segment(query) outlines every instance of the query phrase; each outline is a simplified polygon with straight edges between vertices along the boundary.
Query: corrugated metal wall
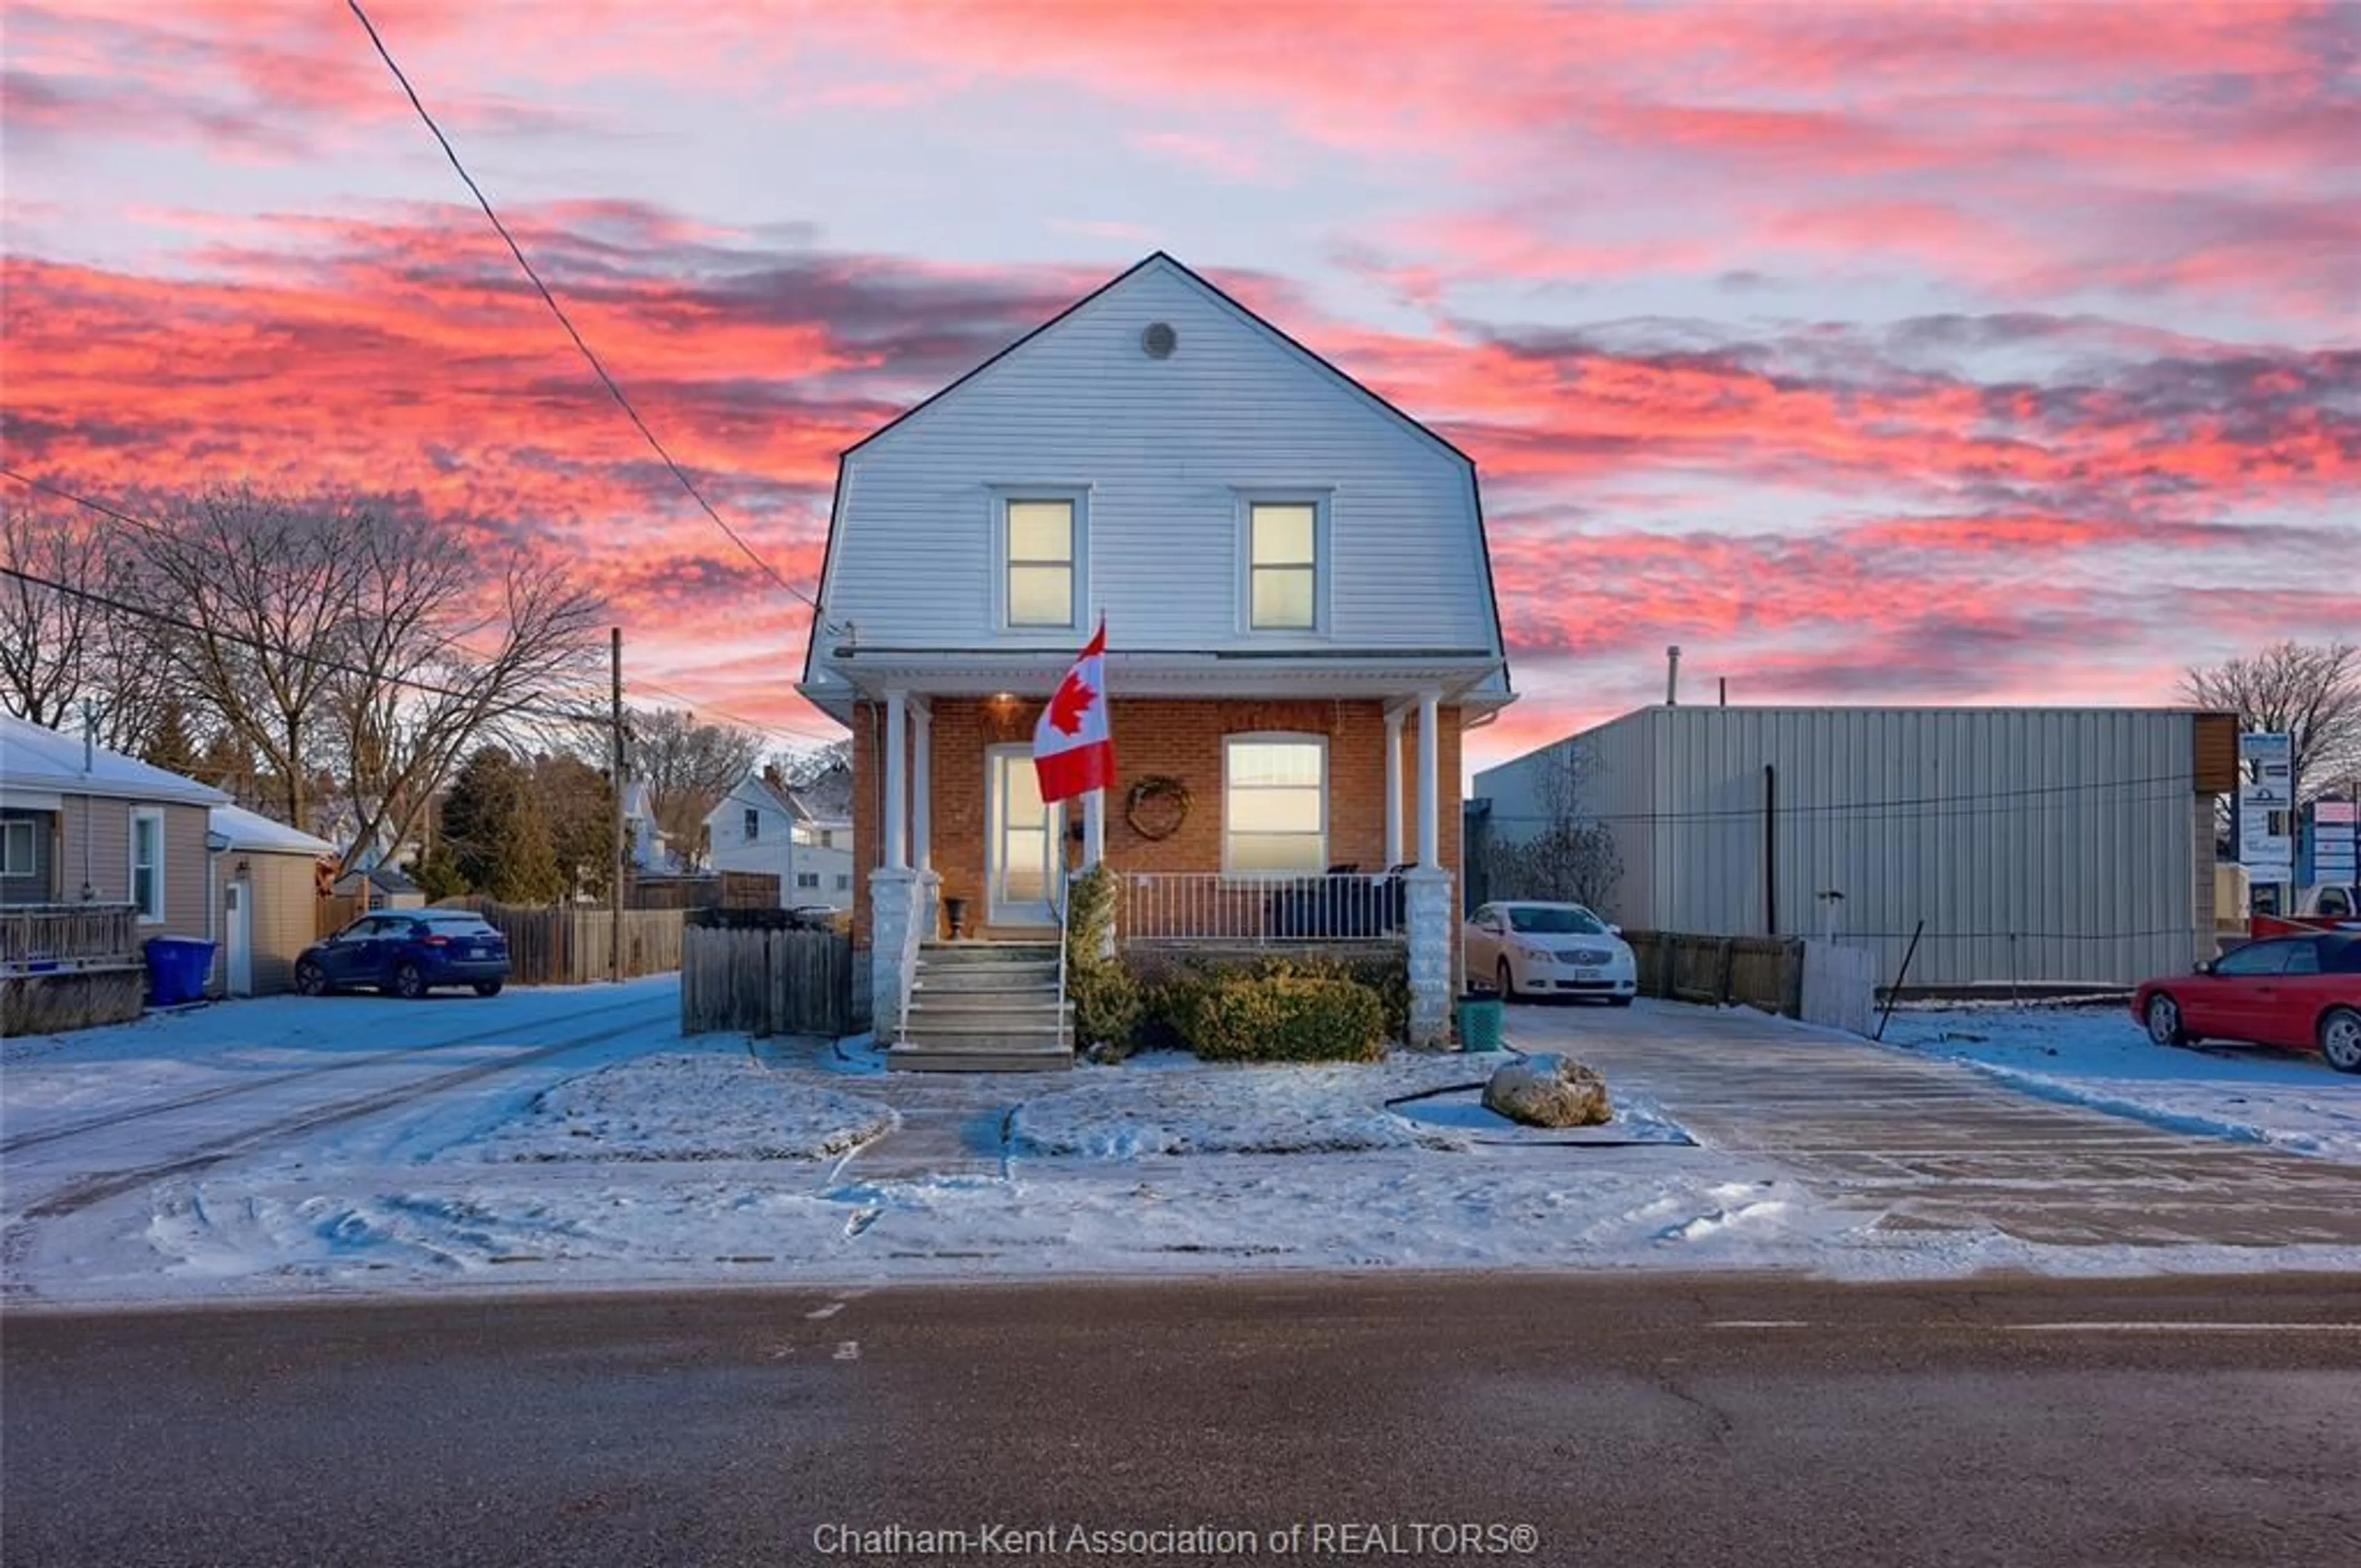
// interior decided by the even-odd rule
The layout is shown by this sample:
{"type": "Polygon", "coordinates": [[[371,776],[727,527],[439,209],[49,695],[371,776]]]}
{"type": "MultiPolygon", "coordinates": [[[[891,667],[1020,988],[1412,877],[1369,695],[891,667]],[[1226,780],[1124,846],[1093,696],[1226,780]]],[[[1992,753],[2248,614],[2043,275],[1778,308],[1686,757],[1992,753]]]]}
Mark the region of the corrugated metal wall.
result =
{"type": "MultiPolygon", "coordinates": [[[[2192,715],[2168,710],[2084,709],[1784,708],[1698,707],[1643,709],[1575,738],[1592,756],[1595,811],[1614,823],[1626,870],[1610,916],[1629,927],[1714,934],[1757,934],[1766,930],[1764,764],[1775,768],[1776,811],[1770,861],[1780,934],[1817,934],[1822,927],[1822,890],[1842,891],[1837,930],[1878,950],[1882,981],[1894,981],[1915,924],[1927,922],[1910,983],[2125,981],[2186,969],[2211,938],[2211,912],[2197,896],[2206,840],[2193,828],[2192,715]]],[[[1500,832],[1504,797],[1521,796],[1510,816],[1536,809],[1522,795],[1530,757],[1477,776],[1477,794],[1493,795],[1500,832]]]]}

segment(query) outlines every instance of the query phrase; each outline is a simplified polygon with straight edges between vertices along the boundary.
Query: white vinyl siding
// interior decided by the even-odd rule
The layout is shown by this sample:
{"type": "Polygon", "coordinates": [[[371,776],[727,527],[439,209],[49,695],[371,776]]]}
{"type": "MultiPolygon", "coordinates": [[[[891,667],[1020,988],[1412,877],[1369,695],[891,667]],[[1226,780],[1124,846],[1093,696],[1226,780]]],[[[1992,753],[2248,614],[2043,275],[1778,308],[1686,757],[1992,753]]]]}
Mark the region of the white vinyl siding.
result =
{"type": "Polygon", "coordinates": [[[1319,626],[1321,507],[1311,501],[1252,501],[1247,505],[1248,624],[1252,630],[1315,630],[1319,626]]]}
{"type": "Polygon", "coordinates": [[[1004,525],[1005,622],[1008,627],[1073,629],[1079,619],[1076,607],[1076,504],[1070,499],[1009,499],[1005,502],[1004,525]]]}
{"type": "Polygon", "coordinates": [[[1241,602],[1247,574],[1240,496],[1284,500],[1320,491],[1326,532],[1324,640],[1351,648],[1497,649],[1470,470],[1458,456],[1174,271],[1151,268],[1082,308],[850,456],[844,466],[823,598],[830,616],[856,626],[862,645],[964,648],[995,636],[1021,645],[1056,646],[1054,635],[1026,637],[1009,618],[1005,502],[1076,495],[1075,628],[1104,612],[1118,648],[1201,651],[1263,644],[1241,602]],[[1172,324],[1179,341],[1170,359],[1152,360],[1139,350],[1140,332],[1154,321],[1172,324]]]}
{"type": "Polygon", "coordinates": [[[1230,738],[1225,741],[1223,816],[1224,872],[1248,875],[1316,873],[1326,869],[1327,780],[1325,739],[1317,736],[1260,735],[1230,738]]]}
{"type": "Polygon", "coordinates": [[[161,924],[165,918],[165,824],[162,811],[153,808],[134,808],[130,819],[130,894],[140,924],[161,924]]]}

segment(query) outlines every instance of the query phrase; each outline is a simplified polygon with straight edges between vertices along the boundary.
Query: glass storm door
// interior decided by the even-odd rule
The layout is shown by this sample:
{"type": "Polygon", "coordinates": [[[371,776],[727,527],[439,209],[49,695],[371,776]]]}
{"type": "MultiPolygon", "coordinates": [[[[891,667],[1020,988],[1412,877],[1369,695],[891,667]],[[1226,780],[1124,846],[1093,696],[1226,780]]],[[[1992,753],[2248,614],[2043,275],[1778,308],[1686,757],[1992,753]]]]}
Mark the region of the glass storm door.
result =
{"type": "Polygon", "coordinates": [[[994,926],[1054,926],[1058,919],[1050,897],[1060,857],[1061,806],[1043,803],[1029,746],[994,747],[987,751],[986,878],[989,896],[988,921],[994,926]]]}

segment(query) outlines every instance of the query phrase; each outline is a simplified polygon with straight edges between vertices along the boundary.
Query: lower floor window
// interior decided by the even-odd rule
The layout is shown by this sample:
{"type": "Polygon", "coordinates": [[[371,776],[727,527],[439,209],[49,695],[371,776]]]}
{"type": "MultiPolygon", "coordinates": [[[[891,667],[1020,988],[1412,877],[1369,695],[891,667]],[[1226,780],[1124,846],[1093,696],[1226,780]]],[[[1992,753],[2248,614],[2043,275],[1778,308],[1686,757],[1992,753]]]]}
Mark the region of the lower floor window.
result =
{"type": "Polygon", "coordinates": [[[16,877],[30,877],[38,871],[36,823],[29,818],[12,818],[0,823],[0,876],[16,877]]]}
{"type": "Polygon", "coordinates": [[[1321,872],[1326,867],[1326,740],[1317,736],[1259,735],[1229,738],[1224,748],[1224,870],[1237,874],[1299,874],[1321,872]]]}
{"type": "Polygon", "coordinates": [[[799,888],[817,889],[821,884],[818,872],[797,872],[796,884],[799,888]]]}
{"type": "Polygon", "coordinates": [[[163,850],[164,827],[162,812],[149,809],[134,809],[131,820],[131,894],[140,923],[159,924],[164,918],[163,850]]]}

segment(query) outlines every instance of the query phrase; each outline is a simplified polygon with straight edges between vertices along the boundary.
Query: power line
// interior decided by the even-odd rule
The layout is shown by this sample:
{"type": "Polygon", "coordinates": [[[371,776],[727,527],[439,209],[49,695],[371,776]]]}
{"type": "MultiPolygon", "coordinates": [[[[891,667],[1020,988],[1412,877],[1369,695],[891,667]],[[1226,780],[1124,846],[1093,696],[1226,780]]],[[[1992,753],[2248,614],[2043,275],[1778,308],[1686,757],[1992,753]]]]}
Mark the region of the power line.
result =
{"type": "MultiPolygon", "coordinates": [[[[41,492],[173,543],[186,543],[170,528],[1,465],[0,476],[41,492]]],[[[664,696],[740,726],[772,737],[786,737],[826,746],[840,738],[793,727],[762,722],[700,702],[685,692],[650,681],[637,680],[634,688],[664,696]]],[[[22,573],[10,574],[134,615],[143,615],[191,630],[203,631],[193,624],[171,620],[142,607],[126,604],[22,573]]],[[[604,701],[606,694],[581,683],[565,695],[587,701],[604,701]]],[[[604,728],[609,723],[605,715],[587,712],[565,716],[604,728]]],[[[423,683],[408,683],[444,695],[464,695],[423,683]]],[[[311,661],[329,668],[345,668],[323,658],[311,661]]],[[[227,640],[259,648],[249,641],[217,633],[227,640]]]]}
{"type": "MultiPolygon", "coordinates": [[[[167,613],[0,564],[0,575],[122,613],[204,638],[234,644],[267,655],[283,652],[251,637],[180,619],[167,613]]],[[[481,700],[483,694],[444,685],[414,677],[397,676],[318,654],[306,652],[291,655],[302,663],[317,668],[380,682],[395,686],[467,701],[481,700]]],[[[498,704],[504,713],[606,726],[605,715],[568,711],[532,703],[498,704]]]]}
{"type": "Polygon", "coordinates": [[[693,712],[718,718],[747,729],[775,737],[783,736],[823,745],[832,744],[844,737],[824,736],[818,732],[754,719],[699,700],[677,689],[641,678],[635,684],[635,689],[672,699],[686,706],[693,712]]]}
{"type": "Polygon", "coordinates": [[[640,414],[544,281],[428,110],[357,0],[347,0],[348,5],[409,101],[518,263],[578,351],[613,399],[684,489],[740,551],[779,587],[819,612],[818,599],[788,581],[746,543],[708,501],[640,414]]]}

